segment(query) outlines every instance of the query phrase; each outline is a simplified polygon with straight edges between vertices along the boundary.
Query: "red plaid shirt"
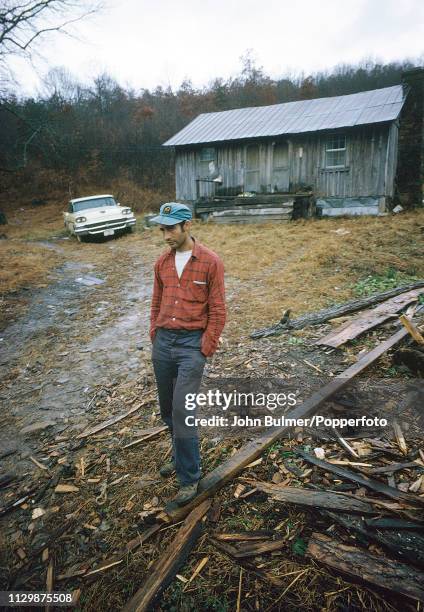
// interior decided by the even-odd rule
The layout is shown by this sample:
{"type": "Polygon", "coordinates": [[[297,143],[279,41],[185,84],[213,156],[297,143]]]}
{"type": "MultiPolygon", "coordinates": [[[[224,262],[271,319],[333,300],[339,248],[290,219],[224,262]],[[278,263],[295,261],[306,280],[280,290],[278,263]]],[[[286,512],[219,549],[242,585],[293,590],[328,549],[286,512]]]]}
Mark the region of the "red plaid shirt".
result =
{"type": "Polygon", "coordinates": [[[185,266],[179,279],[175,264],[175,250],[171,249],[162,254],[157,261],[154,268],[154,284],[151,308],[151,318],[150,335],[152,342],[157,328],[194,330],[203,328],[201,351],[206,356],[210,356],[216,351],[220,335],[224,327],[226,318],[224,276],[224,269],[223,264],[218,255],[198,242],[193,238],[194,244],[191,257],[185,266]]]}

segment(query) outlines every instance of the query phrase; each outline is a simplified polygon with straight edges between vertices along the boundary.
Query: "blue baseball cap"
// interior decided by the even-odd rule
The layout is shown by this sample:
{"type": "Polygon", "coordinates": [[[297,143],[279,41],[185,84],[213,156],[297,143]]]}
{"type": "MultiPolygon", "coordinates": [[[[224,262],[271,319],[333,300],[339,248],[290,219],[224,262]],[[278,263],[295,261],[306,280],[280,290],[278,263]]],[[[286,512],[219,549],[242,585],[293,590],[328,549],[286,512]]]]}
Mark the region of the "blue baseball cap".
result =
{"type": "Polygon", "coordinates": [[[178,203],[174,202],[170,202],[161,205],[160,210],[160,214],[149,221],[152,223],[167,225],[175,225],[180,222],[192,219],[192,213],[189,207],[183,204],[178,203]]]}

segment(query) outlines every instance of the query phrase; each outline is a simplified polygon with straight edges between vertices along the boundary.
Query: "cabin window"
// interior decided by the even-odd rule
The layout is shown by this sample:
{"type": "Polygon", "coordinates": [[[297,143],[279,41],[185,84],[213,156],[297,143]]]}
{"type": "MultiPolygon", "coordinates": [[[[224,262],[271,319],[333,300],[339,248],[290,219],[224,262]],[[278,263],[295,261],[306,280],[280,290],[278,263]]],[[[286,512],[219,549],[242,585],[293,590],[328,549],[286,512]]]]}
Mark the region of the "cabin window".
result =
{"type": "Polygon", "coordinates": [[[337,135],[332,135],[327,139],[325,153],[325,168],[344,168],[346,165],[346,139],[345,135],[335,134],[337,135]]]}
{"type": "Polygon", "coordinates": [[[211,147],[205,147],[200,150],[200,177],[207,178],[212,175],[215,170],[216,153],[215,148],[211,147]]]}
{"type": "Polygon", "coordinates": [[[255,192],[259,191],[259,146],[255,145],[248,145],[246,148],[246,156],[245,179],[244,189],[248,192],[255,192]]]}

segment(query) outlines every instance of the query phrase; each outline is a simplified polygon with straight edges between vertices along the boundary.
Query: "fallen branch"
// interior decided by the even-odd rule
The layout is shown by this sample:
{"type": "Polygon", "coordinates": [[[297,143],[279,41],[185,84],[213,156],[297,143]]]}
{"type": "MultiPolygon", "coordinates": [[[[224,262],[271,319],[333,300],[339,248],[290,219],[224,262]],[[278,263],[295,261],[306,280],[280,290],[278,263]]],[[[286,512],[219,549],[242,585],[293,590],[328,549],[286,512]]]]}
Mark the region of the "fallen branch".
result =
{"type": "Polygon", "coordinates": [[[123,612],[139,612],[150,610],[153,602],[164,590],[168,586],[184,563],[190,551],[193,547],[200,535],[202,530],[202,520],[212,503],[208,499],[190,513],[178,531],[174,539],[164,553],[153,565],[149,570],[149,576],[143,585],[122,609],[123,612]]]}
{"type": "MultiPolygon", "coordinates": [[[[221,488],[257,458],[270,446],[290,429],[287,425],[270,431],[246,444],[242,449],[204,477],[199,484],[199,494],[188,505],[181,508],[171,502],[166,506],[164,511],[157,516],[157,520],[167,522],[176,522],[182,519],[196,506],[221,488]]],[[[390,348],[396,344],[407,335],[407,331],[402,329],[376,347],[310,397],[288,414],[285,418],[298,419],[312,415],[325,402],[335,393],[343,388],[357,375],[373,363],[390,348]]]]}
{"type": "Polygon", "coordinates": [[[325,535],[317,533],[313,533],[308,545],[307,552],[312,558],[342,573],[378,587],[407,596],[415,600],[424,601],[424,574],[408,566],[380,556],[375,556],[356,547],[348,546],[325,535]]]}
{"type": "Polygon", "coordinates": [[[335,318],[347,315],[373,305],[400,294],[417,288],[424,287],[424,280],[402,286],[377,294],[364,298],[360,298],[346,303],[333,306],[313,313],[309,313],[301,316],[296,319],[286,321],[284,320],[271,327],[255,331],[249,336],[254,339],[280,334],[290,329],[301,329],[310,325],[318,325],[335,318]]]}

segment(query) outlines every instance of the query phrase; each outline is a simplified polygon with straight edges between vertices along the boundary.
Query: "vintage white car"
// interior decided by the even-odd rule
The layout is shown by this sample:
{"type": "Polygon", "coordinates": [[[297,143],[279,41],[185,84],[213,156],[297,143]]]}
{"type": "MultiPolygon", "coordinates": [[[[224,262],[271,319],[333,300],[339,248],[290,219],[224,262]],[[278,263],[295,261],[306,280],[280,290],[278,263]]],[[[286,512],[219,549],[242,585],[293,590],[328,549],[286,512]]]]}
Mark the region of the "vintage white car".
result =
{"type": "Polygon", "coordinates": [[[86,237],[100,235],[109,236],[126,231],[131,232],[136,222],[136,220],[131,208],[122,206],[116,202],[114,196],[108,194],[103,195],[98,195],[70,200],[68,206],[68,211],[63,213],[64,217],[64,224],[67,230],[72,234],[76,236],[79,241],[83,241],[86,237]]]}

